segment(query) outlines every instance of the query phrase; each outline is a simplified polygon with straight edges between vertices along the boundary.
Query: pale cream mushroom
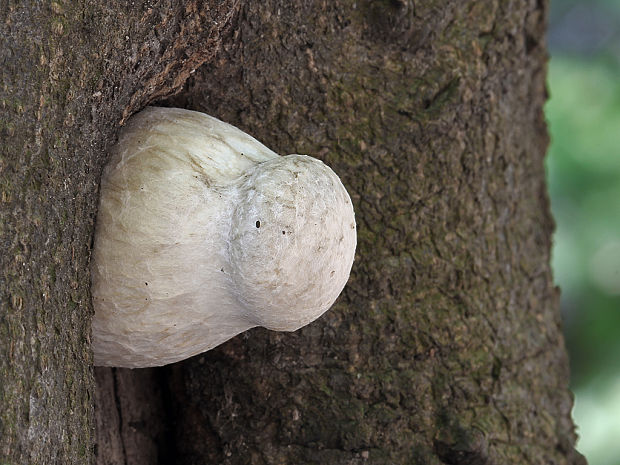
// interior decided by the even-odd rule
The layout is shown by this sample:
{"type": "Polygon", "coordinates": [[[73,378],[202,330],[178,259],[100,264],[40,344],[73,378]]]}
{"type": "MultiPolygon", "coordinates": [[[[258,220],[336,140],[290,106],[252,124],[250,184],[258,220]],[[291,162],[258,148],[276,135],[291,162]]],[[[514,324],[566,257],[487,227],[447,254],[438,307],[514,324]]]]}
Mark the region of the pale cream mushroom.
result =
{"type": "Polygon", "coordinates": [[[251,327],[260,326],[275,330],[294,331],[318,318],[333,304],[348,280],[356,245],[356,229],[352,202],[338,176],[321,161],[304,155],[280,156],[240,130],[203,113],[179,109],[150,107],[132,118],[122,132],[103,175],[93,254],[92,291],[95,313],[92,326],[95,365],[127,367],[157,366],[179,361],[210,349],[251,327]]]}

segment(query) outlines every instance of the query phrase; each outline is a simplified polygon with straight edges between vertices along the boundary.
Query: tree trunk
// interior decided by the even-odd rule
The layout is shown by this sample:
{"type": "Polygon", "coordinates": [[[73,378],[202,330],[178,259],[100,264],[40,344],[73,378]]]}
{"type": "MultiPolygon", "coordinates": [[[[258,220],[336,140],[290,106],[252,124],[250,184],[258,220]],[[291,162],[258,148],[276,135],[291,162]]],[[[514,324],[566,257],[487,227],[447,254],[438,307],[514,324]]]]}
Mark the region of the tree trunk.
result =
{"type": "Polygon", "coordinates": [[[170,368],[179,463],[258,464],[304,463],[493,464],[583,464],[575,450],[567,362],[560,326],[557,296],[549,266],[552,227],[542,162],[548,140],[543,113],[547,56],[544,43],[546,4],[540,1],[327,1],[298,2],[295,9],[282,0],[247,3],[233,39],[214,62],[198,70],[183,94],[169,104],[202,110],[241,127],[278,152],[311,154],[325,160],[342,178],[354,201],[360,240],[351,278],[336,306],[319,321],[291,335],[255,330],[219,349],[170,368]]]}
{"type": "Polygon", "coordinates": [[[325,160],[341,177],[355,204],[358,227],[358,249],[350,281],[335,307],[318,321],[290,335],[255,329],[203,355],[166,368],[143,370],[97,369],[98,463],[258,464],[303,463],[496,464],[583,464],[583,458],[575,451],[566,357],[560,327],[557,290],[553,286],[548,262],[552,228],[542,162],[547,143],[544,115],[546,56],[544,40],[546,1],[354,0],[289,2],[269,0],[244,4],[228,35],[224,33],[236,3],[155,2],[141,8],[95,1],[68,7],[55,2],[41,11],[34,2],[2,8],[2,133],[5,140],[0,168],[3,294],[0,324],[0,453],[8,463],[86,463],[91,456],[93,391],[88,342],[90,308],[88,262],[98,182],[107,146],[114,141],[120,122],[144,105],[171,93],[201,63],[182,94],[163,103],[204,111],[240,127],[280,153],[306,153],[325,160]]]}
{"type": "Polygon", "coordinates": [[[106,147],[115,140],[121,121],[144,105],[179,88],[195,68],[214,55],[236,9],[237,0],[208,2],[165,0],[129,7],[125,1],[0,1],[0,421],[0,464],[85,464],[93,461],[93,392],[92,357],[89,344],[92,307],[90,301],[89,258],[102,164],[107,160],[106,147]]]}

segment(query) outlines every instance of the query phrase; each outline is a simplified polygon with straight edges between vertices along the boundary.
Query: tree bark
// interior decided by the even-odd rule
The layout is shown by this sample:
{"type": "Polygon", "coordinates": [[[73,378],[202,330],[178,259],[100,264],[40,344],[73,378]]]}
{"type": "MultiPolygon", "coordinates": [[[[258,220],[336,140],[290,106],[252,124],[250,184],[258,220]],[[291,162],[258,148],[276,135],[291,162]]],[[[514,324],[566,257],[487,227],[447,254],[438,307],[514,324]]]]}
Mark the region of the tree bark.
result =
{"type": "Polygon", "coordinates": [[[232,42],[226,44],[216,60],[195,73],[183,94],[168,103],[201,110],[239,126],[280,153],[312,154],[326,161],[341,176],[354,201],[360,242],[351,278],[336,306],[317,322],[291,335],[254,330],[216,350],[169,368],[179,463],[258,464],[302,463],[495,464],[583,464],[583,458],[575,451],[567,363],[558,310],[558,290],[554,288],[549,262],[552,229],[542,161],[548,141],[543,111],[547,54],[544,40],[546,1],[325,1],[297,2],[294,9],[282,0],[246,3],[232,42]]]}
{"type": "Polygon", "coordinates": [[[113,142],[123,119],[152,100],[176,91],[194,69],[214,55],[237,8],[237,0],[208,2],[164,0],[141,5],[119,1],[38,2],[40,1],[0,1],[0,389],[0,464],[84,464],[93,462],[93,389],[92,360],[89,341],[91,315],[89,261],[101,169],[107,157],[106,148],[113,142]]]}
{"type": "Polygon", "coordinates": [[[546,1],[355,0],[286,2],[278,0],[245,3],[233,24],[236,2],[183,2],[170,0],[129,7],[124,2],[19,3],[0,8],[2,87],[0,190],[2,285],[0,324],[0,456],[6,463],[86,463],[94,459],[92,402],[97,401],[97,463],[257,464],[303,463],[499,464],[585,464],[574,448],[567,362],[559,321],[558,296],[548,266],[552,228],[542,162],[548,140],[544,120],[546,56],[544,41],[546,1]],[[96,369],[98,388],[95,397],[88,339],[90,311],[88,264],[101,168],[121,123],[134,112],[157,99],[161,103],[205,111],[245,130],[279,153],[306,153],[325,160],[340,175],[356,206],[359,246],[350,281],[336,305],[320,320],[293,334],[253,330],[204,355],[159,370],[96,369]],[[164,101],[202,63],[180,96],[164,101]]]}

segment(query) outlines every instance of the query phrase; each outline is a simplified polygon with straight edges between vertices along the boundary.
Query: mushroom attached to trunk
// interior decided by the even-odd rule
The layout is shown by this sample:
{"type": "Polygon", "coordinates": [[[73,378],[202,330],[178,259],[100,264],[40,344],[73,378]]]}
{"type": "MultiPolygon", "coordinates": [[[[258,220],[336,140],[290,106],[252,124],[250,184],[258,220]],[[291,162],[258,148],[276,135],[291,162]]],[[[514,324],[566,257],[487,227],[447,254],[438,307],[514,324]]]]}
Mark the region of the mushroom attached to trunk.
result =
{"type": "Polygon", "coordinates": [[[356,227],[351,200],[337,175],[321,161],[305,155],[280,156],[237,128],[202,113],[179,109],[150,107],[132,118],[122,132],[103,175],[93,254],[92,291],[95,314],[92,322],[95,365],[130,367],[157,366],[179,361],[210,349],[251,327],[260,326],[275,330],[293,331],[317,319],[333,304],[348,280],[356,245],[356,227]]]}

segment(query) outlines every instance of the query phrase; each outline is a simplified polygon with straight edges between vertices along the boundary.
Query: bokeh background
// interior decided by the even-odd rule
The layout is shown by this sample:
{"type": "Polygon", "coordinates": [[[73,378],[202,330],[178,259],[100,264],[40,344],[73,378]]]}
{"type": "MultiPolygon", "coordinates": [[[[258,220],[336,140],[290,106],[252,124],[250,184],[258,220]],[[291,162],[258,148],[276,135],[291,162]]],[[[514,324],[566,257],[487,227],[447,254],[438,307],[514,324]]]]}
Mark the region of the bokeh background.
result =
{"type": "Polygon", "coordinates": [[[547,169],[552,207],[557,226],[554,238],[553,265],[555,280],[562,290],[561,302],[567,345],[571,357],[572,387],[575,394],[574,416],[580,438],[577,447],[592,465],[620,465],[620,0],[551,0],[548,42],[551,57],[548,80],[550,99],[545,108],[552,139],[547,162],[547,169]]]}

